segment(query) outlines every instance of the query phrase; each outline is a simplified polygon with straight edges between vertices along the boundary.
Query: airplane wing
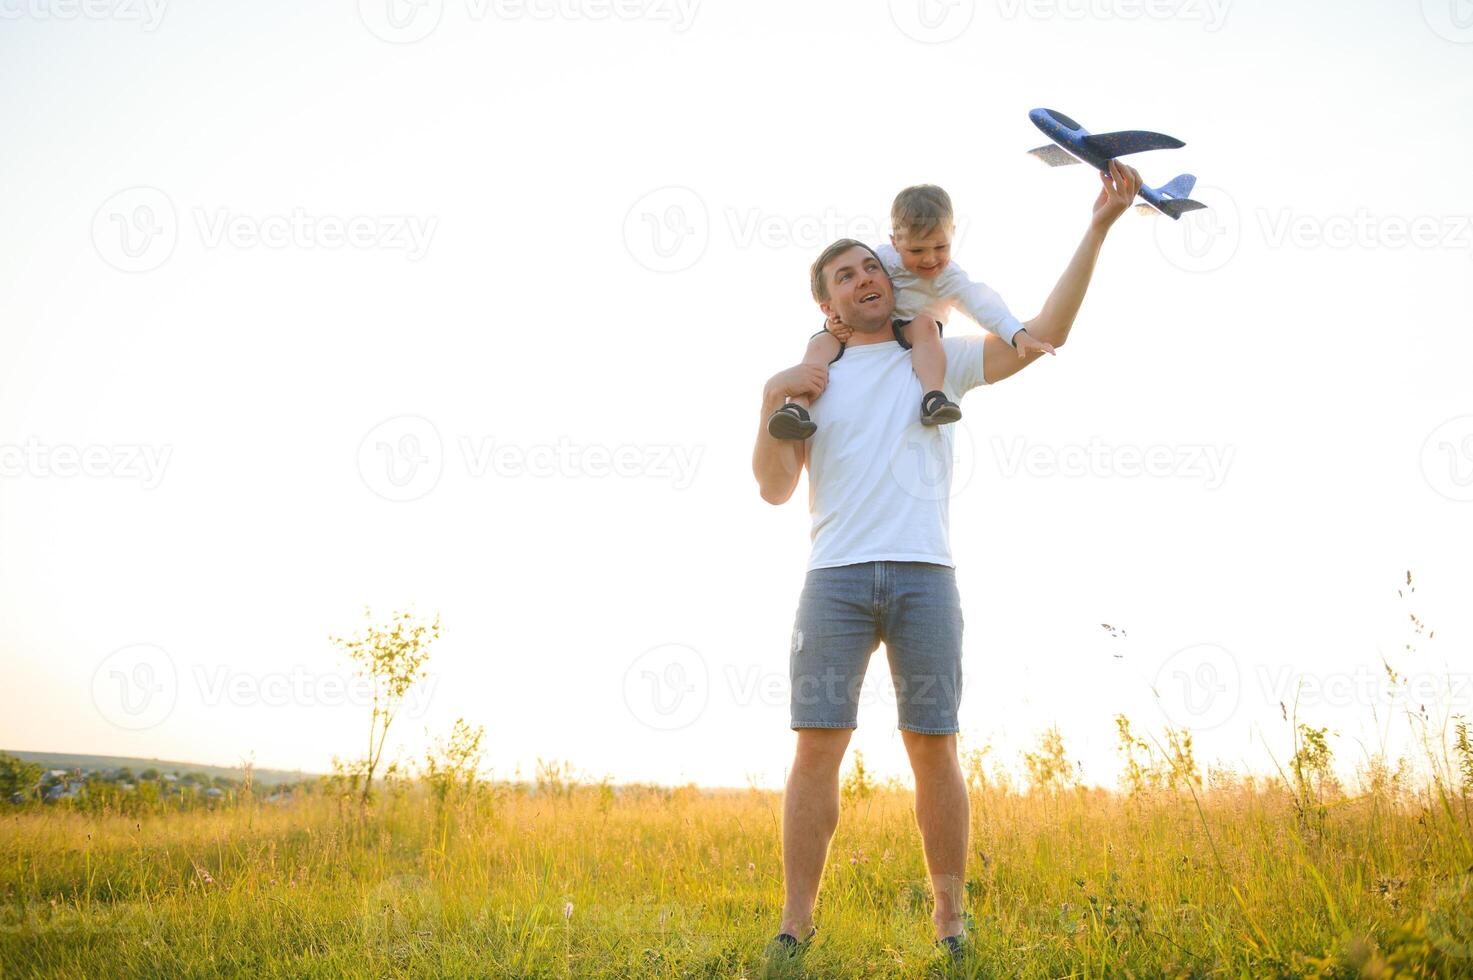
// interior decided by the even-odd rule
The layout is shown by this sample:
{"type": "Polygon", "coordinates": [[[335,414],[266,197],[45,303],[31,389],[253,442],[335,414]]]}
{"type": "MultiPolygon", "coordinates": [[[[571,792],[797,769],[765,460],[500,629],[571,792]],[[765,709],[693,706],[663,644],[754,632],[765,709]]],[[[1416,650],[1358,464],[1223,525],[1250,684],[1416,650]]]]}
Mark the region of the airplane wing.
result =
{"type": "Polygon", "coordinates": [[[1081,162],[1057,144],[1053,143],[1027,151],[1029,154],[1041,160],[1049,166],[1054,167],[1075,164],[1081,162]]]}
{"type": "Polygon", "coordinates": [[[1182,141],[1166,135],[1147,131],[1120,131],[1111,133],[1093,134],[1083,137],[1084,144],[1107,158],[1114,158],[1128,154],[1157,149],[1179,148],[1185,145],[1182,141]]]}

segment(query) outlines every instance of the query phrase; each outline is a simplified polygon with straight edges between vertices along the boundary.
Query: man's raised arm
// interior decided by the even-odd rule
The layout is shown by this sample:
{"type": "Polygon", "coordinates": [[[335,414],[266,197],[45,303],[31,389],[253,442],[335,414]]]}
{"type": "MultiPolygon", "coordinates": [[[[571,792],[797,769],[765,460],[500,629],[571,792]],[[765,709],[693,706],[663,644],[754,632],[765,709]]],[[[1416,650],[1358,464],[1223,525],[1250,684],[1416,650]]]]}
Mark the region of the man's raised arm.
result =
{"type": "MultiPolygon", "coordinates": [[[[1110,227],[1131,203],[1141,187],[1141,175],[1133,168],[1111,160],[1109,175],[1101,174],[1103,186],[1094,204],[1090,224],[1074,255],[1038,315],[1023,324],[1028,334],[1057,348],[1063,346],[1068,337],[1092,276],[1096,261],[1110,227]]],[[[1042,356],[1042,352],[1034,351],[1025,353],[992,336],[987,336],[983,352],[983,373],[986,383],[994,383],[1015,374],[1042,356]]]]}
{"type": "Polygon", "coordinates": [[[767,418],[783,405],[789,397],[804,395],[815,399],[822,393],[827,381],[827,366],[800,364],[775,375],[764,386],[759,430],[753,456],[753,470],[762,498],[769,503],[779,506],[790,498],[798,483],[806,452],[806,440],[778,440],[767,432],[767,418]]]}

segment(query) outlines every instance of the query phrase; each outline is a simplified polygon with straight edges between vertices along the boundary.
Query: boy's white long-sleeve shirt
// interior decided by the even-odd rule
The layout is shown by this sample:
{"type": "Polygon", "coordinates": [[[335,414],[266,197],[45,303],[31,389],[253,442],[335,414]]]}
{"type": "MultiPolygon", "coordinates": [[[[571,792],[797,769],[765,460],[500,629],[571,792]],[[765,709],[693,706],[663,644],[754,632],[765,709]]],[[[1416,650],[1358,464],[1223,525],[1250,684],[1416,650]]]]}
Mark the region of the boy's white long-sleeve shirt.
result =
{"type": "Polygon", "coordinates": [[[879,246],[876,252],[890,277],[895,290],[897,316],[908,319],[924,312],[943,322],[951,307],[958,307],[984,328],[1011,344],[1015,333],[1022,328],[1022,323],[1012,314],[999,294],[984,283],[972,281],[955,261],[950,261],[933,280],[921,279],[906,269],[897,250],[889,243],[879,246]]]}

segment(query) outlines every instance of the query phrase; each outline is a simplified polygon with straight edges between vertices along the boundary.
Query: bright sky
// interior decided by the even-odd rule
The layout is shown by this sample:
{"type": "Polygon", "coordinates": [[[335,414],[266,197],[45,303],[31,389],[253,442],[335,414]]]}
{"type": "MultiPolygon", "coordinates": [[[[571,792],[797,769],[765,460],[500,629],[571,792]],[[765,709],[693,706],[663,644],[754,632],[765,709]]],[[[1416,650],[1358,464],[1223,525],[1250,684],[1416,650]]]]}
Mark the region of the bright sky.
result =
{"type": "MultiPolygon", "coordinates": [[[[960,212],[956,258],[1026,319],[1037,312],[1082,234],[1098,181],[1086,168],[1046,169],[1024,153],[1044,141],[1026,113],[1051,106],[1097,132],[1145,127],[1185,139],[1186,148],[1130,158],[1153,186],[1190,171],[1209,209],[1178,221],[1126,212],[1112,232],[1069,346],[1054,359],[964,400],[951,522],[967,621],[963,734],[1010,764],[1054,723],[1090,782],[1113,783],[1116,712],[1159,737],[1168,722],[1194,727],[1199,758],[1266,772],[1291,749],[1278,704],[1302,678],[1301,719],[1331,727],[1347,764],[1408,728],[1382,685],[1381,655],[1456,710],[1473,714],[1473,332],[1473,202],[1468,193],[1473,24],[1463,0],[1284,4],[1255,0],[874,0],[862,4],[689,0],[387,0],[229,5],[153,0],[0,0],[0,225],[0,648],[6,676],[0,747],[321,769],[362,744],[369,710],[328,638],[402,607],[444,619],[430,677],[395,727],[407,756],[462,716],[487,728],[488,764],[503,777],[551,758],[618,780],[781,785],[789,755],[787,647],[808,549],[806,486],[781,510],[760,501],[749,468],[763,379],[797,360],[818,319],[805,287],[808,262],[832,237],[885,235],[890,198],[907,183],[941,183],[960,212]],[[1434,632],[1406,652],[1413,612],[1434,632]],[[1408,568],[1418,577],[1412,606],[1396,596],[1408,568]]],[[[906,771],[881,650],[853,744],[883,774],[906,771]]]]}

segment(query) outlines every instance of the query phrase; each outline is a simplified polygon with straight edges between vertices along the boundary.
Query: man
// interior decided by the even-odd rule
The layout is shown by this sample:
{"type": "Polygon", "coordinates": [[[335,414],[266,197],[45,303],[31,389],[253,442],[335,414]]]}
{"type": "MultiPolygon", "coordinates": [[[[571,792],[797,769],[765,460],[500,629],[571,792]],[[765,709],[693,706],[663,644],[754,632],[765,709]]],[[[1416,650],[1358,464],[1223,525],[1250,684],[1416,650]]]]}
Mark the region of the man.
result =
{"type": "MultiPolygon", "coordinates": [[[[970,807],[957,753],[962,617],[947,532],[952,426],[924,428],[912,421],[919,383],[896,337],[893,288],[877,256],[863,243],[841,239],[823,252],[811,269],[811,291],[827,318],[836,315],[852,330],[844,356],[829,368],[803,363],[774,376],[765,384],[753,468],[763,499],[777,506],[791,498],[805,465],[809,470],[813,547],[791,643],[791,712],[797,743],[784,797],[783,842],[785,901],[777,943],[794,953],[814,935],[813,911],[828,847],[839,817],[839,771],[857,716],[858,691],[871,653],[884,640],[898,702],[899,725],[917,785],[915,811],[934,892],[933,924],[938,945],[955,958],[965,953],[964,889],[970,807]],[[807,441],[777,440],[767,432],[767,417],[793,396],[813,397],[817,432],[807,441]],[[940,479],[927,472],[929,462],[942,468],[940,479]]],[[[1057,349],[1066,342],[1107,232],[1142,186],[1138,171],[1112,160],[1083,239],[1040,313],[1023,326],[1033,337],[1057,349]]],[[[991,335],[946,338],[946,395],[956,401],[972,387],[1004,380],[1036,361],[1043,350],[1024,353],[991,335]]]]}

